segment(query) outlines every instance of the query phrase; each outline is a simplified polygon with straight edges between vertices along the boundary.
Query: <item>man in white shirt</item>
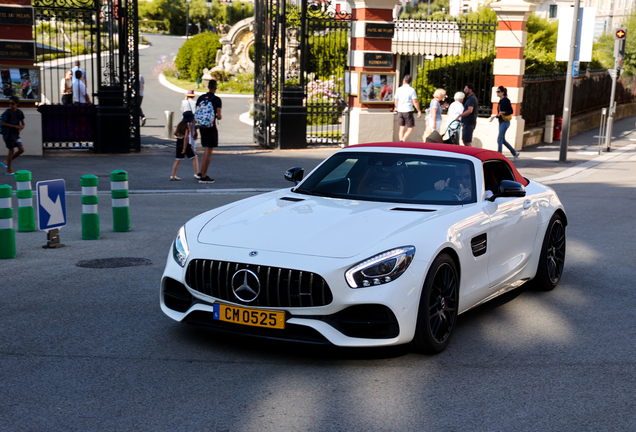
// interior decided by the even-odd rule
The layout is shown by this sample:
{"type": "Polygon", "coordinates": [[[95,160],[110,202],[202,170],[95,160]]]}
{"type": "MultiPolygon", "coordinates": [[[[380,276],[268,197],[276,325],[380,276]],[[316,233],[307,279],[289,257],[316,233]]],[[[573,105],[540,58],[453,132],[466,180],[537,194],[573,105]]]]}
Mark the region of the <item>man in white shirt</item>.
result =
{"type": "Polygon", "coordinates": [[[419,104],[417,100],[417,92],[410,86],[411,80],[411,76],[407,74],[403,79],[403,85],[395,92],[394,101],[398,113],[399,135],[399,141],[404,142],[412,132],[415,125],[413,110],[414,106],[417,110],[418,114],[417,117],[421,119],[421,112],[419,104]]]}
{"type": "Polygon", "coordinates": [[[83,81],[83,75],[80,69],[75,72],[76,81],[72,84],[73,92],[73,103],[91,103],[90,97],[87,93],[86,86],[83,81]]]}

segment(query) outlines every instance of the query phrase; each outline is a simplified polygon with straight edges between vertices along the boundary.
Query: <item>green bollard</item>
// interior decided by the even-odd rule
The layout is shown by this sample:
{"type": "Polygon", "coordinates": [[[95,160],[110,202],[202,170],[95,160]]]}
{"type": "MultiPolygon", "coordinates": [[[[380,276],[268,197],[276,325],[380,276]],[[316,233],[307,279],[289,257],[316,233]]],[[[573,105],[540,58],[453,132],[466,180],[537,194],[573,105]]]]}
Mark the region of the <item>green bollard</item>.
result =
{"type": "Polygon", "coordinates": [[[82,208],[81,222],[82,220],[82,240],[95,240],[100,238],[100,230],[98,208],[98,198],[97,193],[98,177],[94,175],[85,175],[81,177],[82,194],[81,198],[82,208]]]}
{"type": "Polygon", "coordinates": [[[11,202],[12,196],[12,188],[8,185],[4,184],[0,186],[0,259],[10,259],[16,257],[15,236],[15,230],[13,227],[13,210],[11,202]]]}
{"type": "Polygon", "coordinates": [[[111,171],[111,190],[113,217],[113,230],[116,232],[125,232],[130,231],[129,193],[128,188],[128,176],[126,171],[120,170],[111,171]]]}
{"type": "Polygon", "coordinates": [[[18,232],[31,232],[36,231],[35,220],[35,215],[33,205],[33,192],[31,186],[32,175],[30,171],[24,170],[15,171],[14,177],[16,182],[16,193],[18,200],[18,232]]]}

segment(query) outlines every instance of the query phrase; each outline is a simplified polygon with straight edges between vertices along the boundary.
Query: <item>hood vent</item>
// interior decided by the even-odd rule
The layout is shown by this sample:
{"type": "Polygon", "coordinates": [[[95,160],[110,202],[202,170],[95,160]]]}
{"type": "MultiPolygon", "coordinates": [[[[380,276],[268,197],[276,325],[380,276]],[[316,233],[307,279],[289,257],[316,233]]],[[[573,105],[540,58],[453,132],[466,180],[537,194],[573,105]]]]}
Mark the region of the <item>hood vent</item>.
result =
{"type": "Polygon", "coordinates": [[[281,197],[280,199],[282,200],[294,202],[300,202],[305,200],[300,198],[286,197],[281,197]]]}
{"type": "Polygon", "coordinates": [[[420,212],[433,212],[437,210],[433,209],[413,208],[409,208],[396,207],[391,209],[391,210],[396,211],[401,211],[420,212]]]}

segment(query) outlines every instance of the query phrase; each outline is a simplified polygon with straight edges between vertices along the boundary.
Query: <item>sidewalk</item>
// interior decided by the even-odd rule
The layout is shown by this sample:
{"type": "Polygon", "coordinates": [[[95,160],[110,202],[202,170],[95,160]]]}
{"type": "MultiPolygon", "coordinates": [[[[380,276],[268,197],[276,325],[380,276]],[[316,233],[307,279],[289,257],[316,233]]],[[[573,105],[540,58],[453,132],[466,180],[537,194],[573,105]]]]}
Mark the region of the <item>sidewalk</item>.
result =
{"type": "MultiPolygon", "coordinates": [[[[66,180],[66,190],[72,193],[81,192],[80,179],[83,174],[95,174],[100,178],[99,192],[107,193],[110,187],[110,172],[119,169],[126,170],[129,174],[130,193],[229,193],[233,192],[252,193],[291,186],[283,177],[284,172],[290,167],[301,166],[308,172],[339,148],[330,148],[299,150],[266,150],[259,147],[227,144],[219,147],[213,154],[209,175],[217,181],[213,184],[200,184],[193,178],[192,165],[187,159],[182,162],[178,174],[184,180],[175,182],[168,181],[174,158],[174,143],[163,146],[148,149],[143,147],[141,152],[121,155],[97,155],[85,152],[69,151],[47,151],[43,157],[27,156],[20,157],[15,163],[15,169],[27,169],[33,173],[33,186],[37,181],[62,178],[66,180]]],[[[602,146],[603,153],[599,157],[597,130],[588,131],[571,138],[566,163],[559,162],[560,142],[556,141],[552,144],[541,144],[525,148],[515,164],[523,176],[549,184],[575,175],[625,154],[625,152],[636,148],[636,134],[634,127],[635,117],[618,120],[614,126],[614,137],[611,152],[605,152],[604,142],[602,146]]],[[[2,177],[0,183],[15,185],[13,177],[2,177]]]]}

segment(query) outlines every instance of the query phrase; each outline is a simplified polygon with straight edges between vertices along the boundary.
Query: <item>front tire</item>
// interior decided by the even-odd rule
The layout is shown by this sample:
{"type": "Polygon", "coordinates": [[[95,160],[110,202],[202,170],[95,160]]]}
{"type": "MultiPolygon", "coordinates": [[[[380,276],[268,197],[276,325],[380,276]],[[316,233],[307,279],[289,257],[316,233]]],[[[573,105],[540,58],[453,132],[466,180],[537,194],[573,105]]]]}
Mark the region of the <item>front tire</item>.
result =
{"type": "Polygon", "coordinates": [[[566,248],[566,232],[565,225],[561,216],[555,213],[552,217],[548,226],[544,239],[536,275],[531,284],[534,289],[542,291],[549,291],[554,289],[557,285],[563,273],[566,248]]]}
{"type": "Polygon", "coordinates": [[[444,350],[450,341],[456,325],[458,309],[459,289],[459,277],[455,262],[448,254],[442,253],[435,259],[428,272],[421,295],[415,334],[412,345],[414,351],[424,354],[436,354],[444,350]]]}

